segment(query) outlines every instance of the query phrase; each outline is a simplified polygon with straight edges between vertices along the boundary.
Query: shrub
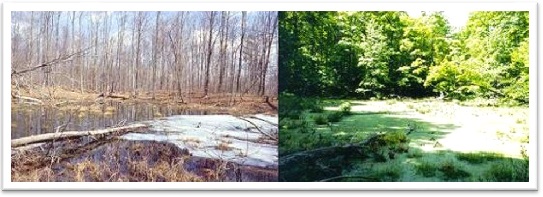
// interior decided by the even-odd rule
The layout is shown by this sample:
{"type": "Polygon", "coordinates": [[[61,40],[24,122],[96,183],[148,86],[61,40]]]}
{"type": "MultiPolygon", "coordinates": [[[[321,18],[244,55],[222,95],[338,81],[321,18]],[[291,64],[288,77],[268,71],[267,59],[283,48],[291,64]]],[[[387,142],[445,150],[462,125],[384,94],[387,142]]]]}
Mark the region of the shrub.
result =
{"type": "Polygon", "coordinates": [[[286,118],[280,122],[281,128],[288,129],[293,129],[300,128],[306,126],[307,126],[307,122],[305,120],[301,119],[295,119],[293,120],[286,118]]]}
{"type": "Polygon", "coordinates": [[[328,123],[328,117],[326,115],[320,114],[313,117],[313,118],[316,124],[319,125],[324,125],[328,123]]]}
{"type": "Polygon", "coordinates": [[[407,136],[404,132],[400,131],[392,131],[394,132],[389,132],[384,135],[383,138],[384,142],[388,145],[394,145],[402,143],[408,142],[408,140],[407,136]]]}
{"type": "Polygon", "coordinates": [[[279,116],[288,118],[293,119],[299,119],[300,114],[303,110],[302,99],[293,94],[289,93],[281,93],[279,96],[279,101],[280,99],[279,106],[279,116]]]}
{"type": "Polygon", "coordinates": [[[302,101],[302,107],[305,111],[305,109],[309,110],[309,112],[317,113],[321,113],[325,110],[324,109],[320,100],[315,98],[303,98],[302,101]]]}
{"type": "Polygon", "coordinates": [[[350,102],[346,102],[342,103],[339,107],[340,112],[341,112],[345,115],[350,115],[351,113],[351,107],[352,107],[350,102]]]}
{"type": "Polygon", "coordinates": [[[343,116],[343,113],[339,112],[332,112],[327,114],[327,118],[329,122],[339,122],[343,116]]]}

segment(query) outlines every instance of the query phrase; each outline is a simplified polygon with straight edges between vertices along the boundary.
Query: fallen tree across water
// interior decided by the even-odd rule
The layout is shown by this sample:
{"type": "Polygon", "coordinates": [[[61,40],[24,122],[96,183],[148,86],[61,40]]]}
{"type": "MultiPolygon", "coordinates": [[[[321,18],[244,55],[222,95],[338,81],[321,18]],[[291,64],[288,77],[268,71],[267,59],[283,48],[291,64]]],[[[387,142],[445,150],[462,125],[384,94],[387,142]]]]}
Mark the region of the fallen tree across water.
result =
{"type": "MultiPolygon", "coordinates": [[[[386,135],[390,133],[381,133],[371,135],[364,140],[358,143],[354,143],[341,146],[332,146],[297,152],[287,155],[281,156],[279,161],[280,175],[280,181],[325,181],[338,180],[348,178],[359,178],[370,181],[375,181],[374,177],[360,177],[340,176],[345,168],[348,167],[353,159],[367,159],[372,158],[378,160],[386,160],[393,159],[396,153],[407,152],[407,146],[397,146],[388,140],[386,135]],[[385,156],[379,153],[382,148],[390,149],[385,156]],[[392,147],[400,147],[398,148],[390,148],[392,147]]],[[[410,129],[401,135],[405,137],[397,142],[399,143],[407,143],[407,136],[414,130],[410,129]]]]}
{"type": "Polygon", "coordinates": [[[316,161],[323,158],[329,158],[341,156],[344,157],[363,156],[364,153],[362,151],[364,147],[368,147],[372,144],[378,143],[377,140],[384,135],[382,134],[377,134],[369,137],[361,143],[357,144],[350,144],[342,146],[335,146],[325,147],[294,153],[280,158],[280,166],[288,166],[295,165],[303,161],[307,162],[316,161]]]}
{"type": "Polygon", "coordinates": [[[103,129],[99,130],[87,131],[69,131],[65,132],[49,133],[31,136],[11,140],[11,147],[13,148],[30,144],[58,140],[70,138],[80,137],[87,136],[92,136],[96,138],[101,138],[108,135],[121,135],[130,132],[135,132],[144,128],[148,128],[148,126],[144,124],[134,124],[132,125],[114,128],[103,129]]]}

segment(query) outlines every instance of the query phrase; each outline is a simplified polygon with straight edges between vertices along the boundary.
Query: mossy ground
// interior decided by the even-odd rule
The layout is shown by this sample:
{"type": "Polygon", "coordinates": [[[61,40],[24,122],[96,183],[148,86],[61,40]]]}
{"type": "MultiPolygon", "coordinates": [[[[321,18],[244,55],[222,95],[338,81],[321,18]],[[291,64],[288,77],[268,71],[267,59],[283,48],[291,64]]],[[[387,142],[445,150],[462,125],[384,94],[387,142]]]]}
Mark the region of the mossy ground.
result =
{"type": "MultiPolygon", "coordinates": [[[[475,106],[459,102],[444,102],[427,99],[421,100],[358,101],[354,100],[321,100],[316,102],[322,110],[302,110],[296,118],[283,118],[280,124],[280,155],[287,155],[295,152],[329,146],[349,144],[360,142],[375,133],[387,133],[394,149],[406,149],[406,151],[395,151],[392,159],[367,159],[353,160],[350,167],[344,168],[342,175],[352,177],[376,178],[381,181],[523,181],[528,181],[528,161],[526,149],[529,141],[528,107],[513,107],[475,106]],[[340,121],[330,121],[328,117],[334,113],[342,113],[340,121]],[[412,130],[407,140],[393,134],[405,133],[412,130]],[[349,113],[344,113],[342,109],[347,101],[351,104],[349,113]]],[[[366,181],[368,180],[349,178],[348,181],[366,181]]]]}

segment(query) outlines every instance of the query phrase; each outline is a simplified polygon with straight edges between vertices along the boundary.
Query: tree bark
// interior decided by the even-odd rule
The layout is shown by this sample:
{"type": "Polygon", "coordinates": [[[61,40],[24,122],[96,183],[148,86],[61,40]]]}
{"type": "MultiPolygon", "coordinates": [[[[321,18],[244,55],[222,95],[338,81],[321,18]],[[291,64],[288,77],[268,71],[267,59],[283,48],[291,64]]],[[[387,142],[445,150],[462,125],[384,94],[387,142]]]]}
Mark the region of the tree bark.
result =
{"type": "Polygon", "coordinates": [[[240,80],[241,74],[242,58],[243,54],[243,47],[245,34],[246,18],[246,13],[244,10],[242,13],[241,36],[241,40],[239,56],[238,69],[236,81],[236,91],[239,92],[240,92],[241,88],[240,80]]]}
{"type": "Polygon", "coordinates": [[[142,124],[133,124],[135,125],[123,126],[125,127],[112,128],[90,131],[73,131],[54,133],[48,133],[44,134],[25,137],[11,140],[11,146],[12,148],[30,144],[49,141],[64,139],[77,137],[90,136],[100,136],[116,134],[120,135],[125,133],[132,132],[143,129],[149,126],[142,124]]]}
{"type": "Polygon", "coordinates": [[[207,57],[205,69],[205,76],[204,93],[204,97],[207,97],[208,93],[209,85],[209,80],[210,70],[211,58],[213,50],[212,42],[213,38],[213,32],[214,20],[215,12],[211,11],[209,19],[209,31],[207,49],[207,57]]]}

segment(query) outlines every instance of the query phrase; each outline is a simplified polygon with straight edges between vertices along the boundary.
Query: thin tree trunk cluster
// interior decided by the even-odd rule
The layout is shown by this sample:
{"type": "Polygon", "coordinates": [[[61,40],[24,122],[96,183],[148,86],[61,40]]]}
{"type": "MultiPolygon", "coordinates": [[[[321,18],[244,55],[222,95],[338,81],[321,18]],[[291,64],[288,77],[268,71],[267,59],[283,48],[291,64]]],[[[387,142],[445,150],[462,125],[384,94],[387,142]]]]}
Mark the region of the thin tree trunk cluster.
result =
{"type": "Polygon", "coordinates": [[[156,92],[164,91],[175,92],[176,97],[181,99],[190,93],[205,96],[211,93],[226,93],[236,95],[250,94],[255,95],[276,95],[277,79],[277,12],[114,12],[38,12],[12,12],[12,70],[16,73],[13,77],[32,86],[60,86],[74,90],[105,93],[122,92],[130,93],[133,97],[148,92],[154,97],[156,92]],[[40,66],[44,64],[65,57],[71,54],[78,54],[60,62],[55,62],[56,66],[40,66]]]}

